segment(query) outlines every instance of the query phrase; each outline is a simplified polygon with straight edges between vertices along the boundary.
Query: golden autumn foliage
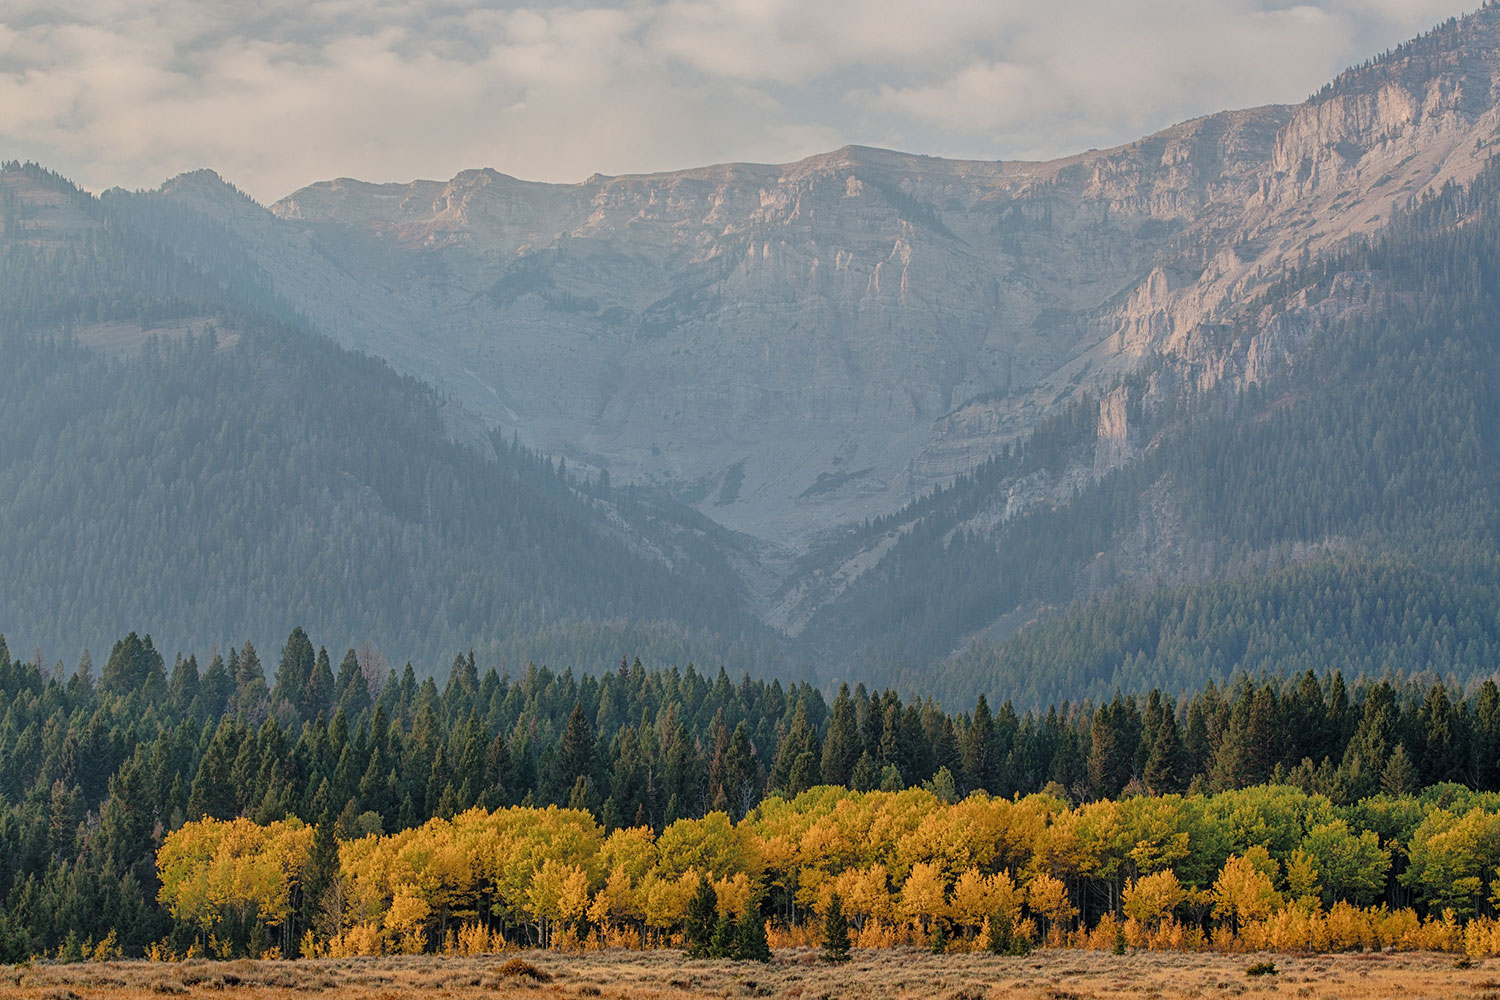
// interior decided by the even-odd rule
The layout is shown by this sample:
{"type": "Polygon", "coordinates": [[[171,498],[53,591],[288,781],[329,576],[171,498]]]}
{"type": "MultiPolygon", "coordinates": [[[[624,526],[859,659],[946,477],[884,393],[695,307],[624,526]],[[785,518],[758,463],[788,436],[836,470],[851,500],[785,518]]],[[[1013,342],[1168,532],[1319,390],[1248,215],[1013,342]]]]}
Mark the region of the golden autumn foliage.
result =
{"type": "Polygon", "coordinates": [[[275,927],[283,923],[289,914],[292,892],[310,855],[314,830],[293,819],[262,826],[243,818],[227,822],[209,819],[186,823],[167,837],[157,855],[157,867],[161,884],[159,899],[173,917],[210,933],[226,919],[255,920],[275,927]]]}
{"type": "MultiPolygon", "coordinates": [[[[1500,931],[1488,912],[1500,890],[1500,819],[1492,808],[1399,807],[1375,799],[1340,812],[1328,800],[1289,788],[1265,786],[1206,797],[1137,797],[1072,807],[1050,794],[1009,800],[978,794],[948,806],[927,790],[861,793],[818,787],[790,800],[771,797],[736,824],[721,812],[671,824],[657,836],[648,828],[603,830],[590,812],[553,807],[469,811],[386,836],[368,835],[338,845],[336,931],[302,938],[302,952],[332,956],[440,951],[468,955],[513,946],[674,945],[705,876],[721,919],[767,919],[772,943],[815,942],[818,919],[835,893],[842,900],[858,948],[923,943],[940,928],[956,951],[987,947],[991,920],[1001,919],[1023,938],[1081,947],[1194,948],[1250,949],[1435,948],[1484,954],[1500,952],[1500,931]],[[1428,909],[1393,909],[1378,904],[1395,855],[1406,860],[1399,882],[1428,909]]],[[[158,856],[162,900],[174,917],[209,934],[225,919],[256,920],[273,929],[287,917],[314,834],[295,819],[262,827],[242,820],[191,822],[168,836],[158,856]]]]}
{"type": "Polygon", "coordinates": [[[1066,885],[1059,879],[1042,872],[1033,879],[1028,890],[1028,904],[1031,910],[1046,922],[1049,932],[1060,932],[1078,911],[1071,905],[1069,893],[1066,885]]]}
{"type": "Polygon", "coordinates": [[[1263,919],[1279,904],[1280,898],[1266,869],[1271,862],[1264,848],[1254,847],[1244,856],[1230,856],[1213,885],[1214,915],[1237,929],[1243,922],[1263,919]]]}
{"type": "Polygon", "coordinates": [[[1124,889],[1122,908],[1126,916],[1149,928],[1155,928],[1168,918],[1187,897],[1188,893],[1183,887],[1174,871],[1167,869],[1140,877],[1124,889]]]}

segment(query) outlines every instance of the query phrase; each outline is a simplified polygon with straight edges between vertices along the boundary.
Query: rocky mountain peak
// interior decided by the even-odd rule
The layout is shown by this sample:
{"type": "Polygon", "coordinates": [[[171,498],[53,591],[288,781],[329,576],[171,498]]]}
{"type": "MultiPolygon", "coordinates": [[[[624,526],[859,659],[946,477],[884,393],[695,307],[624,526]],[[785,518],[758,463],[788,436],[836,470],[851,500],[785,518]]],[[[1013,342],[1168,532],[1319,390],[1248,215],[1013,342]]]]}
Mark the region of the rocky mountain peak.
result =
{"type": "MultiPolygon", "coordinates": [[[[1295,350],[1293,324],[1226,341],[1220,333],[1283,268],[1383,226],[1393,209],[1450,180],[1462,183],[1484,164],[1497,131],[1500,14],[1486,7],[1346,74],[1299,106],[1267,106],[1204,116],[1125,145],[1044,162],[958,161],[852,145],[783,165],[736,163],[645,175],[594,176],[575,184],[533,183],[481,168],[447,180],[375,185],[345,179],[310,185],[272,206],[274,224],[259,253],[278,255],[276,290],[340,340],[392,359],[522,440],[582,467],[673,492],[723,524],[796,551],[830,527],[884,513],[968,468],[1085,392],[1105,395],[1146,357],[1177,357],[1197,390],[1241,383],[1270,360],[1295,350]]],[[[1131,442],[1123,405],[1110,405],[1110,440],[1131,442]]],[[[1124,451],[1100,457],[1100,470],[1114,466],[1124,451]]]]}

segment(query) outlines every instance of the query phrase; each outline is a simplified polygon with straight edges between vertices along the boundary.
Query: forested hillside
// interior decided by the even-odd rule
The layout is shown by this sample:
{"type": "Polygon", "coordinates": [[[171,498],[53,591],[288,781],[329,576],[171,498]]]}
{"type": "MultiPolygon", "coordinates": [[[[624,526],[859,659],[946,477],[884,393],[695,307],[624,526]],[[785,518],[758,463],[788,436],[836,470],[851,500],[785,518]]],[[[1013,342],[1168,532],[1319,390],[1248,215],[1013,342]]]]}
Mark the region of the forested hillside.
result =
{"type": "Polygon", "coordinates": [[[237,635],[273,642],[291,615],[348,644],[372,643],[398,665],[410,657],[428,671],[444,650],[468,646],[600,667],[625,652],[708,658],[757,671],[774,662],[768,632],[741,610],[741,595],[700,518],[680,522],[627,490],[571,479],[562,468],[497,437],[467,447],[450,441],[441,398],[411,378],[271,317],[288,311],[247,278],[242,288],[211,281],[176,251],[137,232],[101,204],[35,167],[7,167],[8,218],[0,264],[0,485],[0,606],[12,638],[71,659],[146,619],[156,634],[201,651],[237,635]]]}
{"type": "Polygon", "coordinates": [[[1466,680],[1491,673],[1500,636],[1496,606],[1497,357],[1493,321],[1500,254],[1497,168],[1410,207],[1386,230],[1326,260],[1286,270],[1220,339],[1229,343],[1275,324],[1303,324],[1302,342],[1243,391],[1191,392],[1196,376],[1181,358],[1159,357],[1121,382],[1132,453],[1096,478],[1102,403],[1084,398],[952,485],[835,540],[787,574],[789,589],[863,570],[824,600],[793,641],[756,621],[749,579],[768,575],[727,531],[648,494],[576,477],[471,422],[455,430],[449,403],[421,384],[310,334],[205,217],[168,198],[118,195],[95,201],[39,168],[12,165],[0,176],[6,223],[0,266],[0,358],[15,375],[0,391],[1,593],[13,642],[69,658],[139,624],[200,653],[234,635],[272,642],[290,619],[350,646],[367,641],[425,676],[450,649],[471,647],[499,662],[601,670],[624,656],[878,684],[967,704],[979,690],[1024,707],[1156,686],[1177,693],[1235,674],[1337,668],[1350,677],[1429,671],[1466,680]]]}
{"type": "MultiPolygon", "coordinates": [[[[1130,415],[1150,444],[1138,460],[996,526],[983,513],[1018,484],[1056,479],[1096,454],[1097,407],[1084,403],[952,487],[839,543],[831,558],[901,531],[885,559],[815,616],[807,630],[834,648],[858,649],[868,677],[895,679],[964,701],[980,690],[1028,704],[1156,684],[1180,691],[1233,672],[1338,667],[1350,675],[1396,669],[1477,677],[1493,671],[1499,638],[1496,484],[1500,442],[1500,210],[1500,170],[1489,168],[1470,189],[1449,188],[1407,213],[1388,230],[1327,263],[1288,274],[1244,319],[1247,328],[1277,321],[1260,306],[1295,302],[1301,310],[1336,294],[1354,300],[1312,327],[1305,349],[1236,396],[1181,394],[1130,415]],[[1032,617],[1049,607],[1066,611],[998,645],[983,643],[930,672],[927,665],[969,634],[1011,613],[1032,617]]],[[[1194,374],[1166,358],[1124,384],[1138,400],[1147,384],[1191,385],[1194,374]]]]}
{"type": "MultiPolygon", "coordinates": [[[[1380,851],[1409,857],[1420,809],[1409,796],[1430,785],[1427,804],[1493,803],[1456,787],[1500,792],[1500,694],[1492,680],[1472,689],[1399,679],[1348,686],[1342,676],[1305,674],[1294,682],[1240,680],[1231,691],[1210,687],[1178,700],[1157,692],[1023,714],[979,700],[970,712],[945,712],[931,701],[905,701],[893,691],[841,690],[830,702],[814,687],[628,664],[597,677],[535,669],[511,678],[460,655],[442,685],[406,669],[393,674],[354,650],[331,655],[297,628],[275,656],[248,643],[205,664],[178,656],[170,666],[148,636],[126,635],[102,664],[83,663],[70,676],[0,653],[0,946],[10,959],[106,939],[133,953],[175,931],[159,900],[156,854],[169,834],[198,819],[315,823],[349,845],[376,834],[391,836],[475,808],[567,806],[588,830],[634,829],[702,859],[720,831],[747,817],[762,823],[820,785],[893,793],[917,788],[928,805],[1047,792],[1048,810],[1121,796],[1167,808],[1169,795],[1239,789],[1269,781],[1296,786],[1296,813],[1377,825],[1380,851]],[[1406,825],[1381,825],[1355,804],[1383,793],[1406,825]]],[[[768,887],[768,914],[815,905],[818,885],[768,887]]],[[[250,909],[217,930],[230,950],[248,948],[265,917],[250,909]]],[[[1412,882],[1376,879],[1357,898],[1405,905],[1412,882]]],[[[295,945],[318,906],[303,893],[296,927],[280,926],[295,945]]],[[[349,909],[323,938],[380,915],[378,897],[365,917],[349,909]]],[[[182,949],[202,930],[192,918],[177,926],[182,949]]],[[[1202,881],[1224,861],[1222,856],[1189,877],[1202,881]]],[[[1210,840],[1192,850],[1212,853],[1228,843],[1210,840]]],[[[1072,891],[1103,891],[1103,883],[1084,882],[1072,891]]],[[[701,861],[676,861],[674,878],[701,861]]],[[[1093,896],[1091,920],[1108,910],[1093,896]]]]}

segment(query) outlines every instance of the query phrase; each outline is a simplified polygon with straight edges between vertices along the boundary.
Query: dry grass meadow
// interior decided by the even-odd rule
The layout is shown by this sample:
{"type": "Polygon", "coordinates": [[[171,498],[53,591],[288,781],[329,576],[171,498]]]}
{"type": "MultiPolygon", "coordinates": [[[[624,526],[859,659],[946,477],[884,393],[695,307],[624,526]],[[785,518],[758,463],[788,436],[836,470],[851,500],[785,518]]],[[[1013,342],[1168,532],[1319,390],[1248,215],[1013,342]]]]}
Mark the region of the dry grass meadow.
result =
{"type": "Polygon", "coordinates": [[[1373,953],[1330,955],[1224,955],[1212,953],[1141,952],[1118,957],[1104,951],[1044,950],[1020,959],[976,954],[936,956],[917,950],[858,951],[848,966],[828,966],[811,950],[785,949],[768,965],[714,961],[688,961],[675,951],[526,952],[517,965],[514,955],[475,957],[386,957],[287,962],[256,961],[116,962],[0,968],[0,1000],[91,1000],[97,998],[213,997],[224,1000],[321,996],[367,1000],[411,1000],[510,997],[544,1000],[584,998],[631,1000],[687,1000],[766,997],[799,1000],[930,998],[937,1000],[1069,1000],[1215,998],[1250,994],[1263,997],[1431,1000],[1500,1000],[1500,959],[1475,960],[1466,968],[1452,955],[1429,953],[1373,953]],[[1267,959],[1277,966],[1275,975],[1248,976],[1246,969],[1267,959]],[[539,971],[540,977],[525,974],[524,964],[539,971]]]}

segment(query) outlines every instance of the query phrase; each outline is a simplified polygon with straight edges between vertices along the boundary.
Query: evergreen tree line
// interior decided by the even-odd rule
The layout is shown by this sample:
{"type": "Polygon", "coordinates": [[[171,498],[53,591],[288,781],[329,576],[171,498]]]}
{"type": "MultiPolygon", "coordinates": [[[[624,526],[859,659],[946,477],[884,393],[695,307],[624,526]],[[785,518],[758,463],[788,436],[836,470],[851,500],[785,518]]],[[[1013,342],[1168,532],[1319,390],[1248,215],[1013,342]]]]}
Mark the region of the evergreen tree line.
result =
{"type": "Polygon", "coordinates": [[[1475,686],[1393,679],[1347,684],[1338,672],[1284,681],[1247,676],[1176,699],[1159,691],[1020,714],[1007,702],[994,711],[982,696],[969,712],[946,713],[933,701],[842,686],[830,701],[811,685],[705,675],[692,668],[647,670],[637,661],[595,676],[532,667],[516,680],[479,668],[472,653],[456,657],[445,684],[419,679],[410,664],[393,674],[371,650],[349,650],[337,662],[299,629],[292,631],[271,674],[250,642],[201,666],[179,654],[170,670],[150,639],[133,633],[118,641],[98,676],[87,656],[72,673],[12,658],[0,645],[0,694],[8,706],[0,726],[0,897],[5,903],[0,935],[11,955],[57,948],[70,934],[101,941],[112,929],[126,947],[139,948],[165,934],[153,858],[165,835],[191,819],[246,817],[261,825],[294,817],[349,838],[408,829],[476,807],[560,805],[591,813],[605,830],[639,826],[660,831],[676,821],[718,813],[738,821],[771,794],[790,797],[822,784],[862,791],[923,787],[946,803],[978,790],[1005,797],[1045,790],[1075,801],[1287,782],[1345,804],[1374,793],[1405,794],[1442,781],[1500,790],[1500,692],[1491,678],[1475,686]]]}

